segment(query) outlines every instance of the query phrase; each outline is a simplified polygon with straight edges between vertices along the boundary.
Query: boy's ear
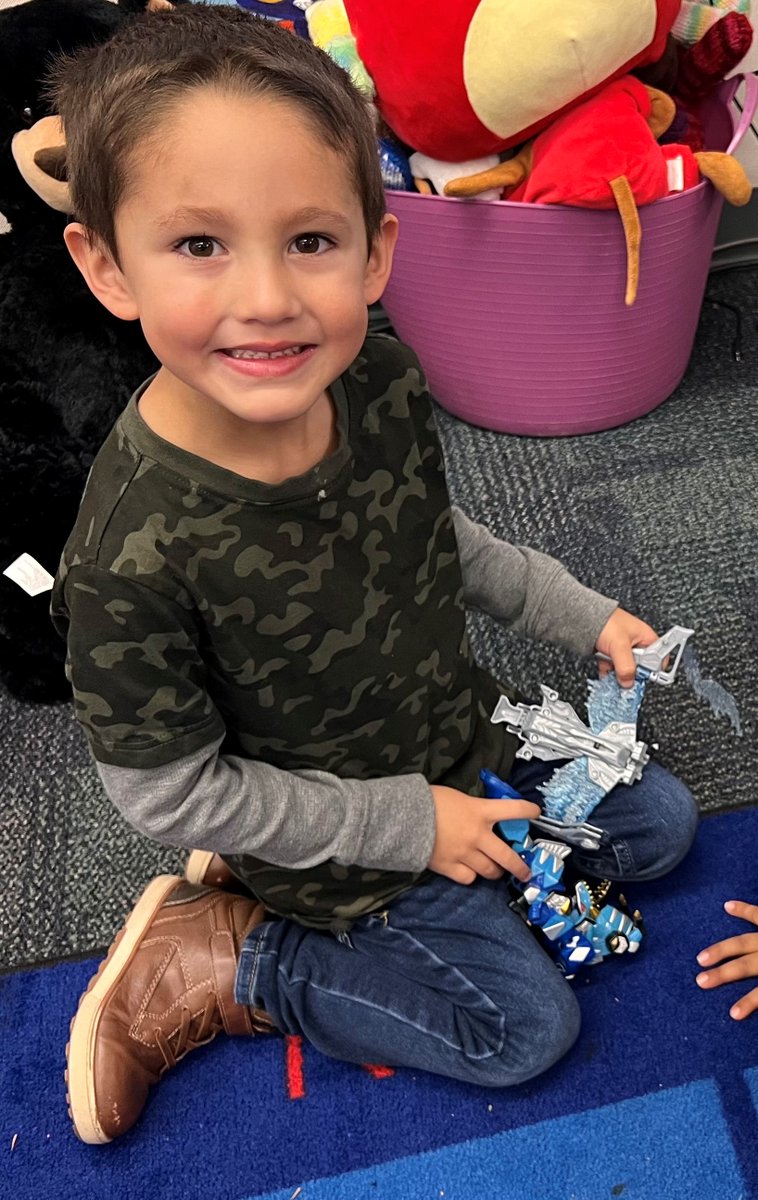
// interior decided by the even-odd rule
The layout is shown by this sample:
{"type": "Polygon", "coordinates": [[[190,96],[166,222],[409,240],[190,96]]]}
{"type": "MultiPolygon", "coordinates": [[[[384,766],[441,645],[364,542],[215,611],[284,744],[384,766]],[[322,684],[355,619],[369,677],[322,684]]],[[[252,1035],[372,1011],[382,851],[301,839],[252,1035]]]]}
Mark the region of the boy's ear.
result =
{"type": "Polygon", "coordinates": [[[124,320],[138,320],[139,311],[121,270],[108,250],[92,237],[81,223],[71,223],[64,229],[64,240],[74,262],[82,274],[91,291],[112,314],[124,320]]]}
{"type": "Polygon", "coordinates": [[[383,218],[380,229],[373,242],[370,252],[366,269],[364,289],[367,304],[372,304],[380,298],[384,291],[390,276],[394,252],[398,234],[398,219],[392,214],[387,213],[383,218]]]}

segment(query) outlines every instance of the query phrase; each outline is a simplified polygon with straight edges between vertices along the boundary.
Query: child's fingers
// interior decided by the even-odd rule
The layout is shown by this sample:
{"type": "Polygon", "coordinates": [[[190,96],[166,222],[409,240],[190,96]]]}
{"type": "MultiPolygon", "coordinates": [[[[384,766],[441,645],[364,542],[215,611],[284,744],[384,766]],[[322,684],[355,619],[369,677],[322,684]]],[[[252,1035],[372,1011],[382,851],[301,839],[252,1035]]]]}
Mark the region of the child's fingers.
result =
{"type": "Polygon", "coordinates": [[[480,840],[478,849],[484,855],[504,870],[510,873],[523,882],[527,881],[531,876],[530,869],[513,848],[494,833],[490,833],[480,840]]]}
{"type": "Polygon", "coordinates": [[[724,908],[731,915],[751,922],[758,925],[758,905],[748,903],[736,900],[730,900],[725,903],[724,908]]]}
{"type": "Polygon", "coordinates": [[[486,853],[479,851],[472,851],[466,856],[465,865],[473,870],[478,875],[488,879],[498,879],[503,876],[505,868],[491,858],[486,853]]]}
{"type": "Polygon", "coordinates": [[[758,952],[742,955],[696,976],[696,982],[702,989],[708,989],[739,980],[752,977],[758,976],[758,952]]]}
{"type": "Polygon", "coordinates": [[[730,1016],[736,1020],[743,1020],[758,1009],[758,988],[754,988],[732,1006],[730,1010],[730,1016]]]}
{"type": "Polygon", "coordinates": [[[746,933],[729,938],[714,944],[706,948],[697,955],[697,961],[702,966],[708,966],[719,962],[726,958],[742,955],[749,955],[758,952],[758,934],[746,933]]]}
{"type": "Polygon", "coordinates": [[[461,862],[457,862],[438,867],[432,867],[432,869],[456,883],[468,886],[474,882],[476,878],[476,872],[465,864],[461,862]]]}
{"type": "Polygon", "coordinates": [[[537,804],[525,800],[504,799],[500,800],[484,800],[481,812],[483,817],[491,827],[499,822],[517,819],[524,819],[531,820],[540,816],[541,810],[537,804]]]}
{"type": "Polygon", "coordinates": [[[619,684],[623,687],[631,687],[635,680],[636,674],[636,663],[631,648],[626,646],[613,651],[613,664],[619,684]]]}

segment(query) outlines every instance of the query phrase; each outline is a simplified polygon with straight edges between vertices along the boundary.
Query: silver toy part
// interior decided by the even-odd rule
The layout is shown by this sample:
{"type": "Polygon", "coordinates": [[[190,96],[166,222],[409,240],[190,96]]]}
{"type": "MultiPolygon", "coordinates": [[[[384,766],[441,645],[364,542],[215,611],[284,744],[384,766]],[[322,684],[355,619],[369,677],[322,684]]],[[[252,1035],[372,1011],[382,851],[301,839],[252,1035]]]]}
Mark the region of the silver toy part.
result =
{"type": "Polygon", "coordinates": [[[540,707],[520,703],[514,706],[505,696],[501,696],[491,718],[492,723],[506,723],[508,731],[519,737],[524,743],[515,756],[527,760],[534,758],[546,761],[563,758],[587,758],[590,777],[607,792],[619,783],[631,784],[639,779],[649,758],[646,743],[635,741],[636,725],[613,721],[597,735],[582,722],[571,705],[559,699],[558,693],[544,685],[539,685],[544,699],[540,707]]]}
{"type": "Polygon", "coordinates": [[[592,850],[597,850],[600,846],[602,835],[601,829],[588,823],[574,824],[565,824],[559,820],[543,815],[539,818],[530,820],[530,824],[543,833],[558,837],[564,842],[581,849],[592,850]]]}
{"type": "MultiPolygon", "coordinates": [[[[694,630],[675,625],[668,632],[646,647],[637,647],[632,651],[638,668],[642,668],[648,672],[648,679],[667,686],[673,682],[688,639],[694,634],[694,630]],[[667,669],[663,669],[664,660],[670,656],[676,647],[678,647],[674,660],[667,669]]],[[[612,661],[607,655],[597,652],[596,657],[605,661],[612,661]]]]}
{"type": "Polygon", "coordinates": [[[571,852],[570,846],[566,844],[565,838],[563,841],[549,841],[543,838],[539,838],[534,843],[534,847],[540,847],[559,861],[563,863],[571,852]]]}

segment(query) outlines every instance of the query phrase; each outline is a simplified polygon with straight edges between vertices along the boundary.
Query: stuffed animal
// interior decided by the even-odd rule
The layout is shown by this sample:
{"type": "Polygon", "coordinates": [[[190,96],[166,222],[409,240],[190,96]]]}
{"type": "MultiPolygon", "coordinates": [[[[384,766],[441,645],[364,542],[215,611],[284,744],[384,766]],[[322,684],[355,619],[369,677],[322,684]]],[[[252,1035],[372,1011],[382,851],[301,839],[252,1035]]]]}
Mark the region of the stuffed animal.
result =
{"type": "Polygon", "coordinates": [[[739,12],[728,12],[722,19],[712,25],[694,45],[687,47],[678,46],[678,71],[672,94],[687,118],[687,131],[684,139],[694,152],[705,148],[702,124],[698,114],[702,101],[711,94],[721,81],[731,74],[747,55],[753,40],[753,29],[747,17],[739,12]]]}
{"type": "Polygon", "coordinates": [[[695,186],[704,175],[733,205],[745,205],[753,191],[743,168],[733,156],[716,152],[693,153],[686,145],[659,145],[656,139],[672,121],[676,107],[670,98],[629,75],[608,85],[599,93],[561,116],[510,160],[484,172],[450,181],[443,190],[447,196],[468,197],[497,185],[503,190],[503,198],[516,202],[573,205],[597,209],[618,208],[626,235],[628,268],[625,302],[631,306],[637,294],[641,229],[636,206],[653,202],[672,192],[695,186]]]}
{"type": "Polygon", "coordinates": [[[372,81],[359,55],[355,39],[352,33],[343,0],[320,0],[307,8],[306,15],[308,36],[312,42],[327,53],[345,70],[349,73],[355,86],[367,96],[370,100],[374,100],[375,90],[372,81]]]}
{"type": "Polygon", "coordinates": [[[441,0],[432,6],[416,0],[345,0],[345,8],[361,59],[374,83],[378,110],[401,141],[431,158],[454,162],[472,160],[513,147],[535,134],[562,112],[636,66],[660,58],[681,0],[489,0],[441,0]]]}
{"type": "Polygon", "coordinates": [[[47,172],[56,170],[55,125],[49,135],[53,151],[46,154],[39,135],[21,138],[31,118],[48,112],[42,88],[49,56],[94,40],[105,40],[136,6],[132,2],[120,7],[103,0],[33,0],[0,13],[0,210],[11,230],[0,235],[0,682],[22,699],[51,702],[70,695],[63,669],[64,646],[51,627],[47,592],[31,596],[2,572],[22,554],[30,555],[52,574],[73,523],[90,464],[111,425],[136,386],[157,367],[138,325],[116,320],[94,299],[68,255],[61,236],[67,217],[36,195],[37,189],[61,209],[67,208],[65,183],[47,172]]]}
{"type": "Polygon", "coordinates": [[[719,15],[694,44],[682,45],[670,34],[664,54],[658,62],[636,69],[633,73],[646,84],[669,94],[677,103],[677,115],[673,124],[660,139],[664,142],[684,142],[695,152],[705,149],[704,132],[699,112],[702,102],[728,77],[736,70],[749,51],[753,40],[753,31],[750,21],[742,12],[707,7],[706,12],[719,15]]]}
{"type": "Polygon", "coordinates": [[[290,0],[236,0],[240,6],[255,15],[273,20],[283,25],[302,37],[308,38],[308,31],[302,3],[298,4],[290,0]]]}

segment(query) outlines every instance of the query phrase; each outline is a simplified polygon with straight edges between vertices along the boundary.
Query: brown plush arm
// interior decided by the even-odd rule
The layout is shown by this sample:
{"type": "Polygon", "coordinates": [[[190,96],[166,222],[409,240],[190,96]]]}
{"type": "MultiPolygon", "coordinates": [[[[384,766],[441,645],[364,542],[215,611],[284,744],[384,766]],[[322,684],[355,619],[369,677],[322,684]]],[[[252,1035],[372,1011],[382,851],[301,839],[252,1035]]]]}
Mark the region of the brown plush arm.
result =
{"type": "Polygon", "coordinates": [[[750,200],[752,193],[752,186],[741,164],[732,155],[714,151],[702,151],[694,155],[702,175],[711,181],[718,191],[734,206],[744,206],[750,200]]]}
{"type": "Polygon", "coordinates": [[[533,153],[531,143],[527,143],[516,156],[488,170],[449,181],[444,189],[444,195],[459,198],[470,198],[490,189],[503,189],[517,186],[527,178],[531,170],[533,153]]]}
{"type": "Polygon", "coordinates": [[[664,92],[647,85],[646,89],[650,98],[651,106],[651,112],[647,120],[649,126],[656,140],[669,129],[676,115],[676,105],[673,99],[664,92]]]}

